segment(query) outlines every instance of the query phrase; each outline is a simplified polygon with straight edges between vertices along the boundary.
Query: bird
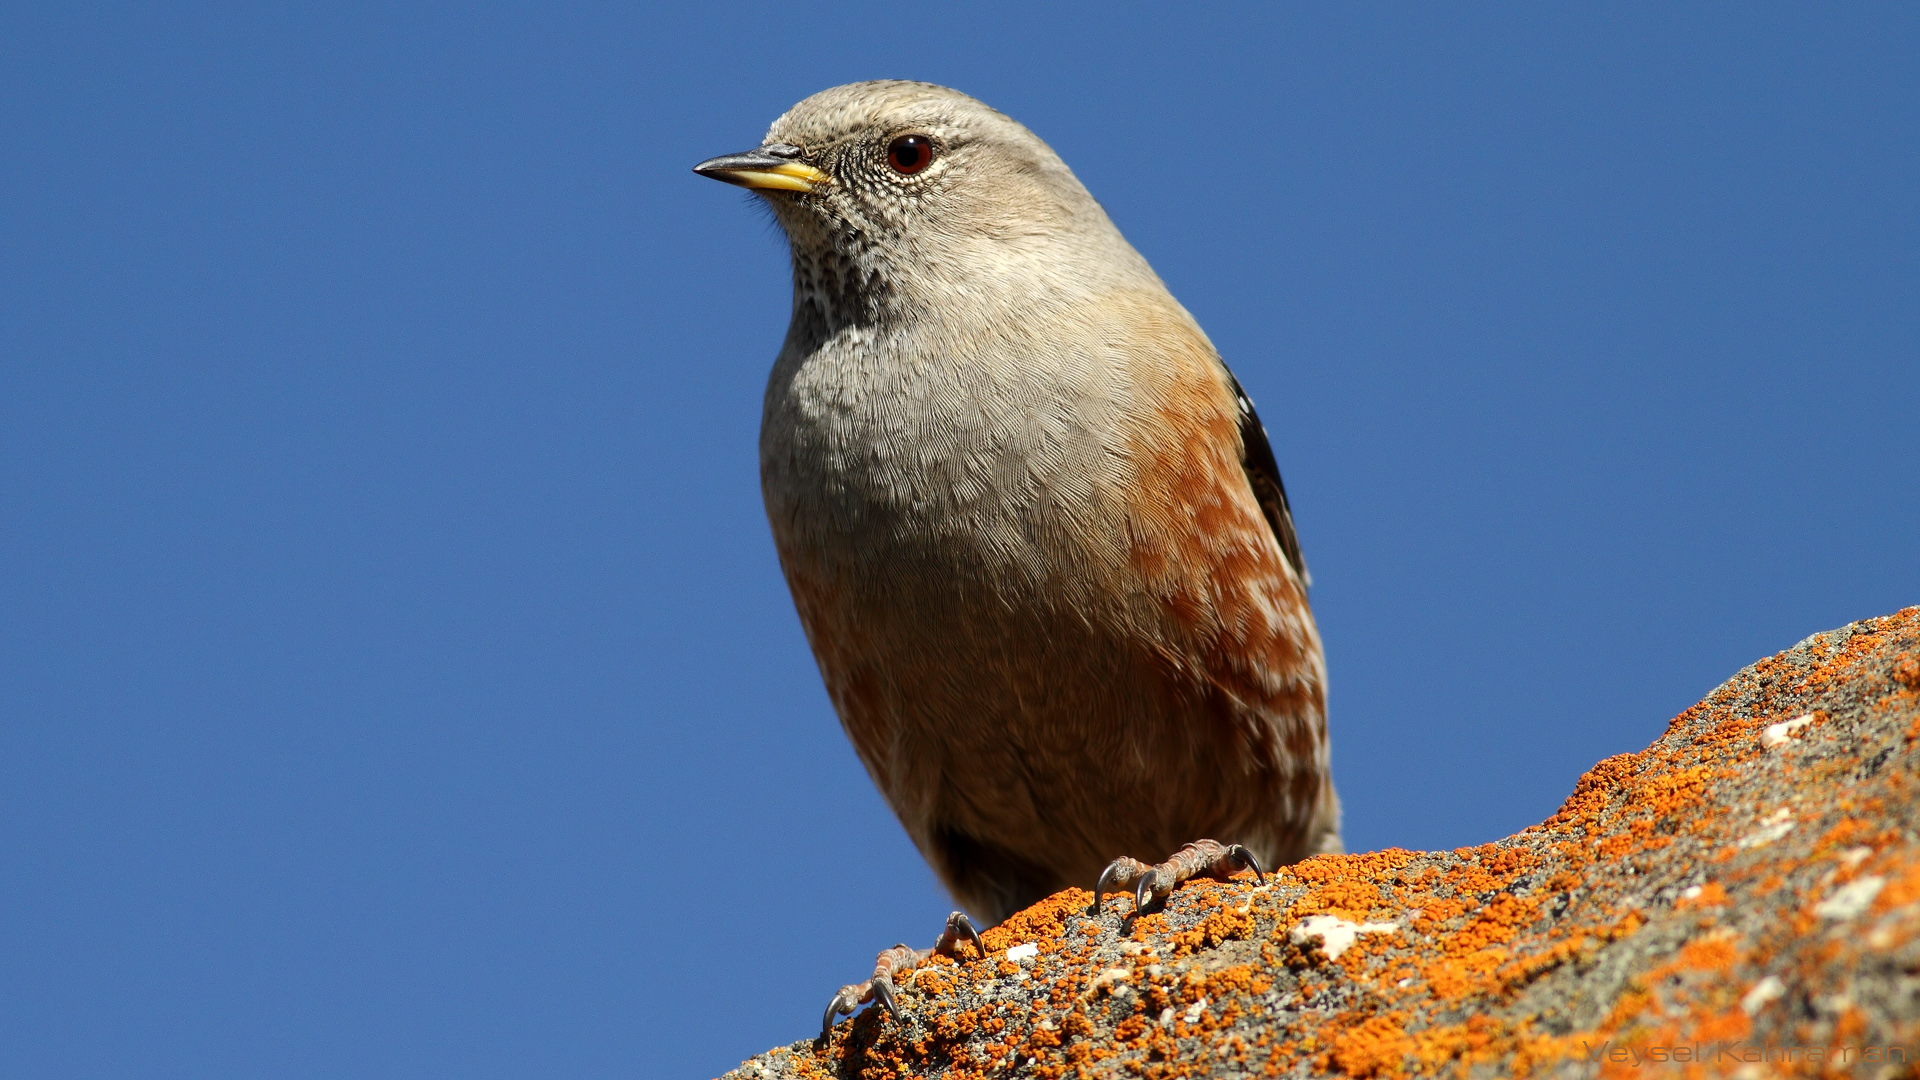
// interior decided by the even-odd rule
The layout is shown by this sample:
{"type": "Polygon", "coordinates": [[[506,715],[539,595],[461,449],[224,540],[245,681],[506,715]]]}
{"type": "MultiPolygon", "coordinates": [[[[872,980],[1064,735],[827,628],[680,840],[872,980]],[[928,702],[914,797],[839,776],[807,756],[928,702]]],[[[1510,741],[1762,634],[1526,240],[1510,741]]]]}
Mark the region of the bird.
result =
{"type": "Polygon", "coordinates": [[[762,496],[783,573],[831,701],[860,761],[914,843],[958,905],[932,950],[899,945],[880,954],[872,979],[842,987],[827,1006],[822,1039],[839,1016],[875,1000],[900,1017],[893,980],[932,954],[984,949],[969,912],[992,924],[1070,885],[1095,884],[1093,915],[1106,892],[1134,886],[1136,915],[1190,876],[1224,877],[1342,850],[1326,720],[1326,663],[1308,598],[1309,577],[1270,440],[1253,404],[1212,343],[1061,158],[1027,127],[964,93],[931,83],[882,79],[833,87],[802,100],[774,121],[757,148],[700,162],[694,172],[747,189],[766,205],[789,243],[792,315],[765,389],[759,447],[762,496]]]}

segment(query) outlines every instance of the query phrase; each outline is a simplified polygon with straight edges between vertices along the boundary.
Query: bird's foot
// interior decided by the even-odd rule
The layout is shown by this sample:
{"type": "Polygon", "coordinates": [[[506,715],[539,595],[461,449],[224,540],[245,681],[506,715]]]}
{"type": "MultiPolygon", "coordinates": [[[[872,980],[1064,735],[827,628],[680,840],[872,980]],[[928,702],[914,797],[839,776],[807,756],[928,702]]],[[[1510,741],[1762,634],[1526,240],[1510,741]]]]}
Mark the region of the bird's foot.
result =
{"type": "Polygon", "coordinates": [[[1123,891],[1131,885],[1135,890],[1135,914],[1166,899],[1176,885],[1193,877],[1208,876],[1226,881],[1237,869],[1252,868],[1258,881],[1264,884],[1264,872],[1252,852],[1238,844],[1224,845],[1209,838],[1187,844],[1162,864],[1150,865],[1126,856],[1115,859],[1102,873],[1094,889],[1095,899],[1086,914],[1097,917],[1105,893],[1123,891]]]}
{"type": "Polygon", "coordinates": [[[960,941],[969,941],[979,957],[984,958],[986,953],[980,934],[965,913],[955,911],[949,915],[940,937],[931,949],[916,950],[902,943],[879,953],[872,977],[867,981],[842,987],[831,1000],[824,1016],[820,1040],[827,1040],[836,1017],[850,1014],[861,1004],[878,1001],[896,1021],[900,1019],[900,1011],[895,993],[894,978],[913,969],[935,954],[953,956],[960,941]]]}

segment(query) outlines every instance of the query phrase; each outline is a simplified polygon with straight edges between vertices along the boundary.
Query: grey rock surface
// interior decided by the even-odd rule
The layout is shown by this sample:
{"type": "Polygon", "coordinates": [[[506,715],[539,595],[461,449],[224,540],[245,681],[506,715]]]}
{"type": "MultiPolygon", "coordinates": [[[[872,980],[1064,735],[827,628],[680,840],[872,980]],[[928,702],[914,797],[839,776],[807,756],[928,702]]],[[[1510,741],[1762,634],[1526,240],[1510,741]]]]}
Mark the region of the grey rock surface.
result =
{"type": "Polygon", "coordinates": [[[829,1041],[802,1040],[749,1060],[727,1078],[1114,1077],[1512,1075],[1916,1076],[1920,1024],[1920,607],[1824,633],[1749,666],[1677,718],[1649,749],[1597,763],[1553,818],[1498,843],[1440,852],[1387,851],[1312,858],[1267,878],[1183,884],[1162,910],[1138,914],[1122,899],[1090,919],[1086,891],[1066,890],[986,932],[987,958],[937,959],[902,982],[900,1021],[871,1008],[835,1028],[829,1041]]]}

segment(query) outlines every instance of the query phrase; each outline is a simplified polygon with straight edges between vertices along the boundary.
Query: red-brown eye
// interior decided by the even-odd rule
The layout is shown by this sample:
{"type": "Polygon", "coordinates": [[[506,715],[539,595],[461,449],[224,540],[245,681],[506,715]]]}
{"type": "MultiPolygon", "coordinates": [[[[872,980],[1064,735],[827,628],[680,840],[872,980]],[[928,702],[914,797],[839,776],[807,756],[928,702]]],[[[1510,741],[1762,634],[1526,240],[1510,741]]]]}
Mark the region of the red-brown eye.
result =
{"type": "Polygon", "coordinates": [[[921,171],[932,161],[934,150],[931,140],[924,135],[903,135],[893,140],[888,149],[888,164],[900,175],[912,175],[921,171]]]}

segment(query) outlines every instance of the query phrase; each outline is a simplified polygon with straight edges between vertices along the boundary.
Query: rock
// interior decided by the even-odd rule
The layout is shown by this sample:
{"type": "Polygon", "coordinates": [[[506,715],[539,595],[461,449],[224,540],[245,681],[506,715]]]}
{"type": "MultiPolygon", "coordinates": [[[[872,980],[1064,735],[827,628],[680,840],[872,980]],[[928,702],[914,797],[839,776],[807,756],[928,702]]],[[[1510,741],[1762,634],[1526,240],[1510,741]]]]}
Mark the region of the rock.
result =
{"type": "Polygon", "coordinates": [[[1125,901],[1089,920],[1087,892],[1068,889],[986,932],[987,959],[933,962],[900,987],[901,1021],[871,1008],[835,1028],[830,1042],[800,1041],[750,1060],[728,1078],[1117,1077],[1693,1074],[1751,1077],[1839,1070],[1852,1077],[1914,1076],[1920,1045],[1920,606],[1817,636],[1747,668],[1677,718],[1648,750],[1599,762],[1549,820],[1494,844],[1438,852],[1388,851],[1314,858],[1268,877],[1185,883],[1162,910],[1134,918],[1125,901]]]}

